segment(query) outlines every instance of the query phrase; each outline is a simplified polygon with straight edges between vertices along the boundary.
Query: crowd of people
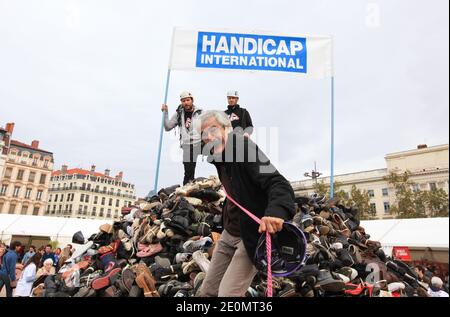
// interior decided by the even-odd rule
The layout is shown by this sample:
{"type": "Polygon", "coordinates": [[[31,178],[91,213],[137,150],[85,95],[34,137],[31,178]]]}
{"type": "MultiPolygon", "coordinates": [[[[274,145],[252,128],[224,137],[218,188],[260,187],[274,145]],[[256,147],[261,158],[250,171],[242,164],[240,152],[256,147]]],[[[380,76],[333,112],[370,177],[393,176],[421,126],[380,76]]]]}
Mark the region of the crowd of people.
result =
{"type": "Polygon", "coordinates": [[[64,249],[59,248],[53,249],[51,245],[42,246],[37,249],[34,245],[30,245],[25,253],[25,247],[20,241],[12,241],[9,246],[0,241],[0,293],[5,286],[7,297],[28,297],[31,295],[33,288],[44,282],[45,278],[50,275],[55,275],[64,263],[72,254],[74,250],[72,245],[68,244],[64,249]]]}

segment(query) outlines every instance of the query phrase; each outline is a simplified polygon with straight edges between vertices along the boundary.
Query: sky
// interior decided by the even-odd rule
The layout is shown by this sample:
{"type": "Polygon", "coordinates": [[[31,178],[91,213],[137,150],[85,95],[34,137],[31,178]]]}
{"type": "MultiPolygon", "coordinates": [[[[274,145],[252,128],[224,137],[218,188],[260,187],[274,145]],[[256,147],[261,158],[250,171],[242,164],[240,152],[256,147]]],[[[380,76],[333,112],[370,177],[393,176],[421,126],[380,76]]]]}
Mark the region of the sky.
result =
{"type": "MultiPolygon", "coordinates": [[[[0,126],[15,122],[14,139],[28,143],[35,139],[40,141],[40,148],[54,153],[55,170],[64,165],[89,169],[93,163],[99,172],[109,168],[114,175],[123,170],[125,181],[135,184],[137,196],[143,197],[153,188],[161,120],[160,108],[163,101],[173,28],[177,26],[189,28],[227,28],[247,30],[267,30],[285,35],[295,34],[328,35],[333,36],[335,85],[335,174],[385,168],[384,156],[388,153],[412,149],[423,142],[430,146],[448,143],[449,116],[449,3],[445,0],[339,0],[293,1],[289,0],[225,1],[184,0],[180,1],[76,1],[72,0],[28,1],[0,0],[0,126]]],[[[304,173],[312,170],[315,161],[318,169],[325,176],[330,174],[331,86],[329,79],[307,79],[301,76],[270,72],[210,72],[172,71],[169,87],[168,103],[171,116],[179,102],[179,92],[189,89],[195,97],[195,104],[204,109],[226,109],[226,91],[232,89],[240,91],[240,105],[249,110],[255,126],[268,130],[268,136],[257,134],[253,138],[263,148],[282,174],[290,181],[304,180],[304,173]]],[[[158,188],[182,183],[183,169],[177,135],[173,131],[164,133],[158,188]]],[[[206,162],[199,161],[195,176],[217,175],[215,169],[206,162]]]]}

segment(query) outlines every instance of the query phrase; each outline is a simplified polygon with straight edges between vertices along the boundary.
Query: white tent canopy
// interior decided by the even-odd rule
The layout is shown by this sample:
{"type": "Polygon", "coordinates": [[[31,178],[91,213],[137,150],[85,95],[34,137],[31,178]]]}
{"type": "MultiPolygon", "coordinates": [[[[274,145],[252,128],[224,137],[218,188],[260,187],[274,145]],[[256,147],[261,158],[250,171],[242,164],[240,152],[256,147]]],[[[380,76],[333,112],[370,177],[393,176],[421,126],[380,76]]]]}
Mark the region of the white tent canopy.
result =
{"type": "Polygon", "coordinates": [[[50,237],[51,240],[55,241],[59,241],[61,245],[71,243],[72,237],[75,232],[81,231],[86,238],[99,231],[99,226],[105,223],[111,223],[114,221],[108,220],[98,220],[71,218],[54,217],[38,216],[20,215],[0,214],[0,240],[7,242],[9,241],[13,235],[32,236],[39,236],[50,237]]]}
{"type": "MultiPolygon", "coordinates": [[[[365,228],[366,233],[370,234],[370,239],[378,241],[385,247],[403,246],[407,247],[449,249],[449,218],[421,218],[419,219],[403,219],[381,220],[362,221],[361,226],[365,228]]],[[[86,239],[94,233],[97,233],[99,226],[105,223],[112,223],[112,220],[98,220],[52,217],[20,215],[0,214],[0,240],[7,241],[14,235],[39,236],[48,236],[51,240],[58,241],[62,244],[70,242],[74,233],[81,230],[86,239]]]]}
{"type": "Polygon", "coordinates": [[[379,241],[385,247],[392,247],[396,246],[422,248],[449,249],[449,217],[443,217],[441,218],[427,218],[405,219],[379,220],[362,221],[361,226],[365,228],[365,232],[370,235],[371,240],[379,241]]]}

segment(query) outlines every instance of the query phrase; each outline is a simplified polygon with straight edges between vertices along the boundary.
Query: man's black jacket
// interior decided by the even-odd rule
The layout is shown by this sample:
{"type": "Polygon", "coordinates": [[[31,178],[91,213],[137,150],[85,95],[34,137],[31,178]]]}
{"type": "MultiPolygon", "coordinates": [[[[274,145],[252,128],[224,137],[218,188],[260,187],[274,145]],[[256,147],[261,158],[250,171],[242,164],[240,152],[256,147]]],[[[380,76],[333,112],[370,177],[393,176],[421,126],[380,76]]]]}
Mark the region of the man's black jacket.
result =
{"type": "MultiPolygon", "coordinates": [[[[286,220],[291,220],[295,214],[294,193],[290,184],[274,167],[266,156],[253,141],[237,133],[229,133],[224,153],[220,155],[212,155],[208,157],[208,161],[214,165],[225,164],[225,169],[230,180],[232,189],[228,194],[237,202],[259,218],[266,216],[277,217],[286,220]]],[[[257,243],[260,236],[258,232],[259,225],[252,219],[243,212],[240,215],[240,229],[241,237],[251,260],[253,261],[257,243]]],[[[219,172],[219,179],[222,176],[219,172]]]]}
{"type": "Polygon", "coordinates": [[[245,108],[241,108],[239,104],[234,106],[228,106],[227,110],[225,112],[229,117],[231,121],[233,129],[235,129],[239,127],[243,129],[243,130],[247,129],[246,133],[247,131],[250,135],[253,131],[253,125],[251,117],[249,113],[245,108]],[[238,120],[231,120],[232,118],[232,114],[236,115],[238,118],[238,120]]]}

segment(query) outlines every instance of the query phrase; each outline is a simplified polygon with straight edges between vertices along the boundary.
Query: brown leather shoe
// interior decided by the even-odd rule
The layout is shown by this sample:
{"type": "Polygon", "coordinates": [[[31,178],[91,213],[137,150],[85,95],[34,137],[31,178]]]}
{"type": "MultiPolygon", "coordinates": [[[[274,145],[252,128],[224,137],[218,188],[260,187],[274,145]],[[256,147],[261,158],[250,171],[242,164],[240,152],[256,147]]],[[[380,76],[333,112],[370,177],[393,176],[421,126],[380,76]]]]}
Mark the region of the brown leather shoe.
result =
{"type": "Polygon", "coordinates": [[[152,276],[150,276],[144,273],[140,273],[136,278],[136,282],[139,287],[144,290],[144,296],[147,297],[160,297],[158,291],[157,293],[155,282],[152,276]]]}

